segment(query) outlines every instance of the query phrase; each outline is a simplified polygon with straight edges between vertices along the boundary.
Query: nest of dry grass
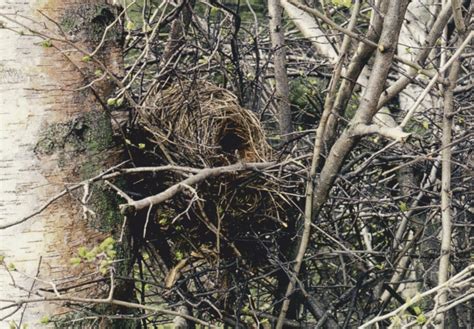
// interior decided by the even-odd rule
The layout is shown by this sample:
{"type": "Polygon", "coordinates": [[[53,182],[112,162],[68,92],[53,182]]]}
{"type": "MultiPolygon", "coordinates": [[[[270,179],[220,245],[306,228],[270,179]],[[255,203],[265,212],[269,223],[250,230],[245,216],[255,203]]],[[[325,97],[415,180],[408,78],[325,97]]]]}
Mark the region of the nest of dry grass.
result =
{"type": "Polygon", "coordinates": [[[146,109],[140,119],[140,124],[149,134],[148,138],[150,142],[158,146],[167,160],[177,163],[193,163],[208,166],[226,165],[237,161],[256,162],[267,161],[271,156],[271,149],[265,138],[264,132],[257,117],[251,112],[241,107],[235,95],[228,91],[210,83],[202,81],[182,81],[162,90],[157,88],[150,94],[145,104],[146,109]]]}
{"type": "MultiPolygon", "coordinates": [[[[135,217],[130,221],[134,245],[142,243],[151,259],[148,268],[150,279],[159,281],[164,287],[158,288],[152,297],[172,302],[177,298],[176,292],[184,288],[189,293],[207,296],[219,307],[226,309],[234,302],[236,291],[227,288],[239,280],[244,280],[243,271],[253,273],[273,259],[280,249],[286,250],[294,233],[295,225],[286,218],[293,218],[298,211],[293,186],[298,179],[281,166],[271,167],[272,153],[259,120],[253,113],[239,106],[237,98],[230,92],[209,83],[184,81],[150,92],[141,109],[137,109],[136,125],[132,127],[129,137],[134,165],[138,167],[160,166],[189,167],[197,169],[226,166],[242,162],[246,163],[265,162],[270,167],[262,166],[258,169],[226,172],[187,187],[171,198],[130,215],[135,217]]],[[[127,176],[126,191],[136,199],[144,199],[164,192],[197,174],[168,170],[153,172],[143,172],[127,176]]]]}
{"type": "MultiPolygon", "coordinates": [[[[287,226],[286,220],[289,202],[282,189],[279,179],[266,172],[248,170],[223,174],[204,181],[160,204],[153,207],[153,212],[146,214],[149,235],[148,240],[169,242],[169,246],[159,252],[164,259],[169,259],[169,265],[176,264],[175,254],[186,258],[195,255],[217,255],[208,258],[210,269],[214,266],[212,259],[231,259],[243,257],[247,263],[256,265],[262,261],[267,252],[261,241],[262,234],[271,234],[287,226]]],[[[137,118],[138,136],[131,141],[133,145],[146,144],[145,148],[135,148],[135,165],[140,166],[176,165],[198,168],[226,166],[238,162],[269,162],[272,157],[272,151],[257,117],[251,112],[241,107],[235,95],[226,90],[212,84],[200,81],[182,81],[164,89],[151,92],[137,118]]],[[[133,186],[135,195],[147,196],[157,194],[183,181],[183,173],[165,172],[147,173],[133,178],[127,186],[133,186]]],[[[281,169],[275,168],[274,172],[279,173],[281,169]]]]}

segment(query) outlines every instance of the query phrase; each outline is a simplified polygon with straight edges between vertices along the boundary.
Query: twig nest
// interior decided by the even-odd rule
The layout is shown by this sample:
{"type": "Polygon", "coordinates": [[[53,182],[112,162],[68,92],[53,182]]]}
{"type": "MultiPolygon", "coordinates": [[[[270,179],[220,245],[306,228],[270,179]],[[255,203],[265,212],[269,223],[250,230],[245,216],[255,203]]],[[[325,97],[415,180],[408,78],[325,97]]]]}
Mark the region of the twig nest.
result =
{"type": "MultiPolygon", "coordinates": [[[[151,142],[158,145],[163,152],[169,151],[167,155],[180,156],[186,158],[186,162],[205,164],[211,166],[228,164],[238,161],[254,162],[267,161],[271,156],[271,150],[257,117],[250,111],[241,107],[235,95],[224,89],[204,81],[180,81],[164,89],[152,91],[145,103],[145,110],[140,119],[140,123],[149,133],[151,142]]],[[[182,163],[181,158],[174,161],[182,163]]]]}
{"type": "MultiPolygon", "coordinates": [[[[156,87],[149,94],[137,114],[137,125],[131,130],[130,143],[138,147],[130,148],[135,152],[133,162],[139,166],[176,165],[197,168],[221,167],[238,162],[247,163],[268,162],[272,157],[270,145],[266,141],[264,132],[257,117],[250,111],[241,107],[235,95],[210,83],[201,81],[179,81],[164,88],[156,87]]],[[[257,265],[266,249],[261,243],[261,235],[269,234],[287,226],[286,217],[288,198],[283,195],[279,180],[256,170],[247,170],[237,172],[229,171],[199,182],[186,188],[153,207],[153,212],[147,213],[145,217],[150,218],[148,229],[150,236],[157,233],[157,241],[163,239],[169,241],[177,261],[193,253],[203,254],[204,249],[211,251],[220,260],[242,258],[249,264],[257,265]]],[[[164,172],[146,173],[133,177],[133,192],[138,195],[159,195],[171,187],[184,183],[183,173],[164,172]]],[[[170,277],[168,286],[172,286],[177,279],[170,277]]],[[[209,253],[205,253],[204,258],[213,263],[209,253]]]]}

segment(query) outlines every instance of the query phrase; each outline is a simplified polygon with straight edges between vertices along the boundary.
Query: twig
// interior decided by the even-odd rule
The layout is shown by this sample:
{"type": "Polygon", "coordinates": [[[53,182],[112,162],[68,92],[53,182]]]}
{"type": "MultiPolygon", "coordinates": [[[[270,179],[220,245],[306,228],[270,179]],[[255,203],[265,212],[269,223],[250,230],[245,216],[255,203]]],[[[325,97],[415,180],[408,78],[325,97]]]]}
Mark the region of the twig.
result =
{"type": "Polygon", "coordinates": [[[106,174],[115,170],[119,168],[129,162],[128,160],[110,168],[104,172],[92,178],[64,189],[63,191],[56,195],[51,198],[46,202],[38,209],[30,214],[18,220],[6,224],[0,225],[0,230],[9,228],[20,224],[36,216],[41,213],[46,209],[53,203],[62,197],[66,195],[72,191],[84,186],[85,183],[90,183],[95,182],[103,178],[106,174]]]}
{"type": "Polygon", "coordinates": [[[469,272],[474,271],[474,264],[472,264],[442,284],[435,287],[423,293],[415,295],[414,297],[393,311],[388,313],[384,315],[378,316],[367,322],[358,328],[360,329],[369,328],[374,324],[381,321],[388,319],[395,316],[404,311],[410,306],[420,301],[425,297],[430,295],[436,293],[442,289],[448,288],[454,284],[463,283],[468,283],[473,280],[472,273],[469,272]]]}
{"type": "Polygon", "coordinates": [[[160,193],[140,200],[135,201],[131,200],[126,204],[119,205],[122,212],[126,212],[126,209],[132,208],[136,210],[140,210],[152,205],[157,205],[171,198],[189,186],[195,185],[211,177],[218,176],[222,174],[240,171],[262,169],[267,168],[275,164],[272,162],[268,162],[264,163],[240,163],[222,167],[200,169],[199,172],[183,181],[172,186],[160,193]]]}
{"type": "Polygon", "coordinates": [[[400,125],[401,129],[405,127],[415,112],[418,107],[425,98],[432,88],[438,82],[438,79],[461,55],[465,48],[469,45],[471,40],[474,35],[474,31],[471,31],[468,35],[463,42],[445,65],[443,65],[430,81],[427,86],[420,95],[416,101],[413,105],[408,111],[400,125]]]}
{"type": "Polygon", "coordinates": [[[194,322],[206,326],[210,328],[218,328],[218,327],[210,323],[189,315],[174,311],[168,310],[158,307],[129,302],[121,300],[114,299],[109,297],[105,299],[84,298],[74,297],[65,297],[61,296],[59,297],[53,297],[31,298],[13,300],[5,299],[0,299],[0,301],[5,302],[11,303],[10,307],[15,306],[21,306],[25,304],[33,303],[52,302],[58,301],[69,302],[85,303],[100,304],[107,304],[121,306],[134,309],[141,309],[155,312],[159,314],[163,314],[175,316],[180,316],[186,319],[194,322]]]}

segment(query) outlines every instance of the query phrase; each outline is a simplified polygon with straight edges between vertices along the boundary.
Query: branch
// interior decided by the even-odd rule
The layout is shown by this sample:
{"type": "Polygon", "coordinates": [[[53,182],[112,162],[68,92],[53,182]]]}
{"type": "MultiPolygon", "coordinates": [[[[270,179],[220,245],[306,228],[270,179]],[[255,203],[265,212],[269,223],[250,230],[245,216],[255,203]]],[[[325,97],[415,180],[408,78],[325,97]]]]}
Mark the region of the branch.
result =
{"type": "MultiPolygon", "coordinates": [[[[445,6],[440,12],[429,33],[426,38],[424,46],[418,52],[414,62],[424,65],[432,49],[436,44],[449,20],[452,13],[451,6],[445,6]]],[[[410,68],[406,74],[401,76],[398,80],[390,85],[384,92],[379,99],[378,108],[381,108],[387,104],[391,99],[395,97],[419,74],[416,69],[410,68]]]]}
{"type": "MultiPolygon", "coordinates": [[[[352,95],[356,83],[366,85],[366,80],[370,74],[363,71],[368,71],[367,63],[372,56],[376,48],[363,42],[359,42],[354,54],[344,73],[344,78],[341,82],[338,92],[335,97],[335,101],[333,106],[332,113],[328,120],[327,131],[325,134],[325,143],[328,148],[333,145],[337,131],[337,126],[352,95]]],[[[371,12],[372,16],[365,38],[374,42],[378,42],[381,33],[383,22],[383,17],[386,13],[388,6],[388,0],[379,1],[378,8],[373,8],[371,12]]]]}
{"type": "Polygon", "coordinates": [[[429,92],[434,85],[438,82],[438,78],[458,59],[464,50],[470,43],[471,40],[474,35],[474,31],[471,31],[469,34],[450,59],[446,64],[442,66],[432,79],[431,79],[429,83],[412,107],[408,111],[401,124],[399,126],[403,128],[409,121],[413,115],[420,104],[429,92]]]}
{"type": "Polygon", "coordinates": [[[410,133],[406,133],[399,127],[393,127],[381,126],[374,124],[367,125],[365,124],[358,124],[353,128],[353,132],[355,136],[361,136],[373,134],[378,134],[382,136],[396,141],[402,143],[406,142],[411,135],[410,133]]]}
{"type": "Polygon", "coordinates": [[[369,328],[374,324],[381,321],[388,319],[397,315],[424,298],[441,290],[448,288],[453,285],[463,283],[469,284],[468,283],[473,280],[472,275],[470,272],[474,271],[474,264],[472,264],[444,283],[433,288],[421,294],[416,295],[410,300],[405,303],[395,310],[391,312],[384,315],[378,316],[367,322],[358,328],[360,329],[369,328]]]}
{"type": "Polygon", "coordinates": [[[384,51],[379,47],[373,65],[372,73],[356,114],[352,119],[348,127],[341,135],[330,150],[322,170],[315,194],[313,207],[314,213],[318,212],[326,201],[333,184],[346,157],[357,142],[357,138],[350,130],[359,124],[369,124],[377,111],[377,103],[383,90],[389,71],[391,67],[396,45],[398,41],[398,37],[408,1],[395,2],[391,1],[384,19],[382,34],[380,40],[380,44],[384,46],[384,51]]]}
{"type": "Polygon", "coordinates": [[[269,23],[270,27],[270,36],[274,59],[275,89],[275,93],[280,133],[287,142],[290,136],[288,136],[292,130],[292,122],[289,98],[289,85],[287,72],[286,70],[287,62],[286,58],[287,54],[285,44],[284,28],[282,20],[282,8],[279,0],[268,0],[268,9],[270,17],[269,23]]]}
{"type": "Polygon", "coordinates": [[[276,164],[273,162],[267,162],[263,163],[239,163],[227,166],[212,168],[204,168],[194,175],[170,187],[161,193],[136,201],[130,201],[126,204],[119,205],[123,214],[128,208],[132,208],[136,210],[140,210],[155,205],[159,204],[169,199],[170,199],[183,190],[189,188],[189,186],[195,185],[211,177],[218,176],[222,174],[241,171],[264,169],[276,164]]]}
{"type": "Polygon", "coordinates": [[[457,30],[462,34],[466,31],[466,26],[464,22],[464,20],[462,16],[462,5],[460,1],[458,0],[451,0],[451,4],[453,11],[454,20],[455,24],[457,30]]]}
{"type": "MultiPolygon", "coordinates": [[[[452,193],[451,188],[451,173],[452,149],[446,146],[452,143],[452,135],[454,99],[454,91],[460,68],[460,61],[456,60],[452,67],[448,78],[449,84],[444,93],[444,106],[443,125],[442,146],[443,148],[441,156],[442,169],[441,182],[441,223],[442,221],[440,260],[438,275],[438,284],[442,284],[447,281],[449,277],[452,230],[452,206],[451,197],[452,193]]],[[[447,302],[447,292],[441,292],[439,303],[443,304],[447,302]]],[[[440,313],[437,318],[444,326],[445,318],[444,313],[440,313]]]]}
{"type": "Polygon", "coordinates": [[[72,302],[84,303],[117,305],[129,308],[141,309],[163,314],[175,316],[180,316],[186,319],[210,328],[218,328],[218,327],[210,323],[189,315],[174,311],[164,309],[157,307],[139,304],[110,298],[104,299],[83,298],[73,297],[59,297],[46,297],[25,299],[11,300],[0,299],[1,302],[7,302],[12,304],[8,307],[20,306],[31,303],[46,302],[53,302],[57,301],[72,302]]]}
{"type": "Polygon", "coordinates": [[[18,220],[6,224],[0,225],[0,230],[12,227],[20,224],[32,218],[41,213],[57,200],[66,195],[72,191],[77,189],[85,185],[85,184],[89,184],[97,181],[101,179],[109,173],[124,165],[130,161],[128,160],[110,168],[106,171],[94,177],[74,185],[65,189],[51,198],[35,211],[28,215],[18,220]]]}
{"type": "MultiPolygon", "coordinates": [[[[317,168],[318,167],[328,120],[330,116],[333,105],[338,82],[341,75],[343,61],[350,44],[350,38],[345,34],[342,44],[340,55],[334,69],[334,72],[330,84],[328,95],[326,96],[323,113],[320,120],[315,139],[310,170],[306,185],[306,193],[304,214],[303,233],[299,241],[298,251],[295,258],[295,262],[285,294],[285,299],[282,305],[276,326],[277,329],[281,329],[289,307],[290,302],[289,298],[293,293],[303,261],[304,255],[308,246],[311,233],[311,224],[314,213],[313,209],[314,189],[314,185],[317,168]]],[[[350,32],[355,26],[360,7],[360,1],[357,0],[352,10],[349,27],[350,32]]]]}
{"type": "MultiPolygon", "coordinates": [[[[306,6],[300,3],[296,0],[287,0],[292,4],[298,8],[307,12],[322,20],[322,21],[330,26],[336,30],[345,34],[357,40],[368,44],[376,48],[384,46],[382,45],[378,45],[370,40],[366,39],[365,37],[354,32],[348,29],[344,28],[340,26],[325,15],[316,9],[306,6]]],[[[418,72],[428,76],[429,77],[433,77],[433,73],[425,69],[419,65],[406,59],[400,57],[394,54],[394,58],[398,61],[404,64],[416,69],[418,72]]]]}

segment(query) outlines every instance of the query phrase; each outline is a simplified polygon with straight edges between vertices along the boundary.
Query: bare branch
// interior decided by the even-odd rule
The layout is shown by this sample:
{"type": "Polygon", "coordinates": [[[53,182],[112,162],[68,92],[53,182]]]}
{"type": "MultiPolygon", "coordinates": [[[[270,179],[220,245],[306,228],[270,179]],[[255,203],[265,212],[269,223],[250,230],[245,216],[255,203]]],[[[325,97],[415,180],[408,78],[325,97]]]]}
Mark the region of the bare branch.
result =
{"type": "Polygon", "coordinates": [[[275,164],[272,161],[267,163],[240,163],[224,167],[210,168],[206,168],[201,170],[196,174],[192,176],[156,195],[145,198],[140,200],[129,202],[120,206],[123,213],[126,209],[131,208],[138,210],[146,208],[152,205],[156,205],[168,200],[178,193],[190,186],[196,185],[209,178],[221,175],[222,174],[250,170],[255,170],[267,168],[275,164]]]}

